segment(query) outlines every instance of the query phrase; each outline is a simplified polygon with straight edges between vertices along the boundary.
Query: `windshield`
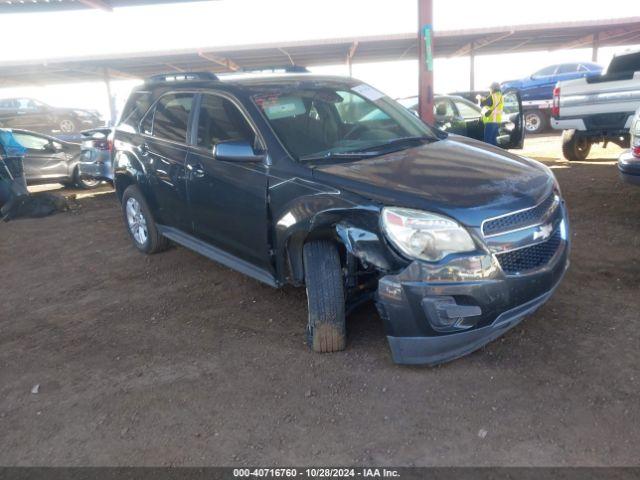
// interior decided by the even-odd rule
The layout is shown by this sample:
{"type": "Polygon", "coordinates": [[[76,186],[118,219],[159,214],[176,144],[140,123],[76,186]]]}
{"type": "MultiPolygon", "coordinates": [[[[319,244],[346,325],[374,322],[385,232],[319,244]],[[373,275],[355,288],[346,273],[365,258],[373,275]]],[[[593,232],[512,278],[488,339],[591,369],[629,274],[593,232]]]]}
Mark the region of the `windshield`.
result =
{"type": "Polygon", "coordinates": [[[385,153],[390,150],[415,146],[415,141],[434,141],[439,138],[433,130],[399,104],[366,84],[352,86],[327,82],[297,82],[283,85],[265,87],[253,96],[253,100],[262,111],[278,137],[294,158],[302,160],[323,157],[357,158],[359,153],[368,156],[385,153]]]}

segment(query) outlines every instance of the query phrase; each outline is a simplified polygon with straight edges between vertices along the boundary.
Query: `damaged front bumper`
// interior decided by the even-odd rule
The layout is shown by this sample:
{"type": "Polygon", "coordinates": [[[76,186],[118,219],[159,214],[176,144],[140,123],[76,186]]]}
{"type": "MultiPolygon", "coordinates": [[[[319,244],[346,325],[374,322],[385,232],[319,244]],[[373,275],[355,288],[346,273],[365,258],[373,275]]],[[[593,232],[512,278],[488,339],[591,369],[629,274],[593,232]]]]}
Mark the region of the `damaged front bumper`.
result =
{"type": "Polygon", "coordinates": [[[399,273],[381,278],[376,295],[376,306],[383,319],[394,362],[401,364],[422,364],[433,365],[449,361],[468,354],[500,336],[538,308],[548,300],[560,282],[569,264],[568,219],[563,211],[563,221],[559,226],[561,238],[552,256],[543,266],[517,274],[505,274],[496,256],[490,253],[473,256],[460,256],[442,265],[432,265],[415,260],[399,273]]]}

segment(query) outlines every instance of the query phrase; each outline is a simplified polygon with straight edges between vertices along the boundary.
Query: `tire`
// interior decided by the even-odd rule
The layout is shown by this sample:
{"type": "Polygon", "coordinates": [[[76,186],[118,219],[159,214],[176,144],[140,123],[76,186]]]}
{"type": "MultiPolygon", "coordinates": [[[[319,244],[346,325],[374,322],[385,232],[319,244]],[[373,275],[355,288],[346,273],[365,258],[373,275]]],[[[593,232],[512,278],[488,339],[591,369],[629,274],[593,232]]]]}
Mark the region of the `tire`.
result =
{"type": "Polygon", "coordinates": [[[60,132],[68,134],[72,133],[76,133],[77,129],[75,121],[71,118],[67,117],[62,117],[59,121],[58,125],[60,132]]]}
{"type": "Polygon", "coordinates": [[[73,176],[73,183],[65,184],[65,186],[70,187],[76,186],[79,188],[88,190],[96,188],[102,183],[98,180],[94,180],[84,179],[80,176],[79,171],[77,166],[73,176]]]}
{"type": "Polygon", "coordinates": [[[303,252],[304,267],[308,304],[307,342],[312,350],[319,353],[325,353],[341,351],[345,349],[346,345],[345,299],[341,262],[338,251],[334,243],[326,240],[311,241],[304,245],[303,252]]]}
{"type": "Polygon", "coordinates": [[[539,111],[532,110],[524,112],[524,117],[525,129],[527,134],[535,134],[542,133],[546,129],[547,125],[547,120],[544,114],[539,111]]]}
{"type": "Polygon", "coordinates": [[[160,252],[164,250],[168,247],[169,243],[167,239],[159,233],[157,226],[152,216],[147,203],[137,185],[130,185],[123,193],[121,205],[122,207],[123,219],[129,235],[137,249],[146,254],[152,254],[160,252]]]}
{"type": "Polygon", "coordinates": [[[586,159],[590,151],[591,143],[588,139],[575,130],[566,130],[563,132],[562,143],[562,151],[565,158],[570,161],[581,161],[586,159]]]}

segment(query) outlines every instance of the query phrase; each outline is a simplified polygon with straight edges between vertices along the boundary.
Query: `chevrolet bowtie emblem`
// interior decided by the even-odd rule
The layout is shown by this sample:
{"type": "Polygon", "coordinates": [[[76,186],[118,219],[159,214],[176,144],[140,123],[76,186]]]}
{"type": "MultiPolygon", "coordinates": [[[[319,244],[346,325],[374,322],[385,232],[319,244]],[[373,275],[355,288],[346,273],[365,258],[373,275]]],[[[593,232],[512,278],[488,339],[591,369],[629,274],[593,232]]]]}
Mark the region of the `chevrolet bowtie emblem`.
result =
{"type": "Polygon", "coordinates": [[[539,227],[537,231],[534,232],[533,236],[533,240],[542,239],[546,239],[551,235],[553,228],[554,227],[550,224],[546,224],[539,227]]]}

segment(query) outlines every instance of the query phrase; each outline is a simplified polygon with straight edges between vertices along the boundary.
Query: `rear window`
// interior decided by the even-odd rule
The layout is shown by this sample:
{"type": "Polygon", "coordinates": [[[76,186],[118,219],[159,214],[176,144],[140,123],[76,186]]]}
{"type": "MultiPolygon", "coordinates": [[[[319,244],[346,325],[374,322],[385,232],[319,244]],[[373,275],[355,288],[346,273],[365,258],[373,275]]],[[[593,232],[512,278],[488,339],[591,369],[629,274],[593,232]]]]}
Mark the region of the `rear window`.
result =
{"type": "Polygon", "coordinates": [[[125,125],[130,127],[136,129],[142,118],[149,108],[151,104],[152,100],[151,92],[143,91],[138,91],[131,94],[125,106],[121,116],[120,125],[125,125]]]}

